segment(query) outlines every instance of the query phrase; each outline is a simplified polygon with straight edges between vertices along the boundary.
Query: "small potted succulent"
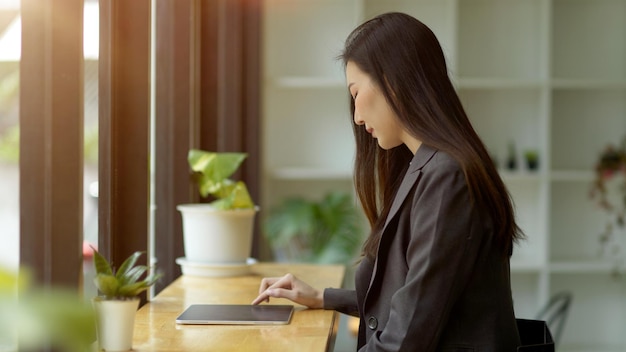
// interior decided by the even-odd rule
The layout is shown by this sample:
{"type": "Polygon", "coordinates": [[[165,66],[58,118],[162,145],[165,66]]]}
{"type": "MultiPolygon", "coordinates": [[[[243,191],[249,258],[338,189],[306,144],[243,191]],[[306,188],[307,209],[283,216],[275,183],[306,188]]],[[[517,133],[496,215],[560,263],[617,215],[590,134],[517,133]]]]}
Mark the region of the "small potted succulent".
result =
{"type": "Polygon", "coordinates": [[[527,170],[534,171],[538,170],[539,166],[539,153],[537,150],[533,149],[529,149],[524,151],[524,157],[526,161],[527,170]]]}
{"type": "Polygon", "coordinates": [[[135,316],[140,301],[138,295],[151,287],[159,279],[160,275],[156,273],[148,273],[148,267],[144,265],[137,265],[137,260],[144,252],[137,251],[127,258],[117,270],[113,268],[110,263],[94,248],[94,264],[96,272],[95,284],[101,294],[92,300],[96,315],[97,335],[99,350],[110,351],[129,351],[132,347],[132,342],[135,316]]]}
{"type": "Polygon", "coordinates": [[[516,151],[515,143],[511,141],[508,145],[508,151],[507,155],[506,164],[507,169],[512,171],[517,169],[517,149],[516,151]]]}
{"type": "Polygon", "coordinates": [[[192,149],[188,155],[188,161],[201,198],[212,197],[212,202],[208,203],[185,204],[176,206],[182,214],[185,257],[177,259],[185,274],[199,273],[192,269],[197,266],[245,266],[250,255],[253,237],[254,218],[259,209],[252,201],[244,181],[234,181],[229,178],[236,171],[248,155],[244,153],[221,153],[192,149]]]}

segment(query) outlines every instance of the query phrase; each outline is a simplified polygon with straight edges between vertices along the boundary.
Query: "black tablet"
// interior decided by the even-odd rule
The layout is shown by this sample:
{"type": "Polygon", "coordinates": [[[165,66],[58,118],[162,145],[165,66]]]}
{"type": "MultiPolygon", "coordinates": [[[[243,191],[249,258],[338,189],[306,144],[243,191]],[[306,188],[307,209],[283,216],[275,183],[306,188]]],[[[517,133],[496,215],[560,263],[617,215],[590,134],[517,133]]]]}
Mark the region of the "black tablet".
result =
{"type": "Polygon", "coordinates": [[[210,304],[195,304],[189,306],[184,312],[177,317],[176,324],[198,324],[202,325],[207,324],[236,325],[259,325],[288,324],[295,308],[291,305],[232,305],[210,304]]]}

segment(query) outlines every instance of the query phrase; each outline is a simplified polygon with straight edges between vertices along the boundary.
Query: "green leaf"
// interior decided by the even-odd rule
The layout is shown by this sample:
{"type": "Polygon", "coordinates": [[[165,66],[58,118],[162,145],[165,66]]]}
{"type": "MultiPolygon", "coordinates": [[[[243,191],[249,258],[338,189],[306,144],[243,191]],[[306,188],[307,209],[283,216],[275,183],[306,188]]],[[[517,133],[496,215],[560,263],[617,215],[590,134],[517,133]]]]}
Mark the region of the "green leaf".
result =
{"type": "Polygon", "coordinates": [[[208,179],[215,183],[218,183],[231,176],[238,168],[243,161],[248,155],[244,153],[219,153],[202,151],[202,150],[193,149],[189,151],[188,158],[189,163],[192,170],[207,175],[208,179]]]}
{"type": "Polygon", "coordinates": [[[125,275],[123,279],[124,281],[124,285],[132,284],[136,283],[139,279],[148,269],[148,267],[146,266],[140,265],[142,266],[137,266],[133,268],[128,271],[127,275],[125,275]]]}
{"type": "Polygon", "coordinates": [[[138,250],[126,258],[118,270],[114,274],[109,262],[100,254],[94,248],[94,262],[97,269],[97,274],[94,280],[95,285],[101,293],[109,299],[121,299],[130,297],[134,297],[155,283],[161,275],[153,273],[143,280],[139,281],[142,276],[148,271],[148,267],[144,265],[137,265],[137,261],[140,256],[146,252],[138,250]]]}
{"type": "Polygon", "coordinates": [[[97,274],[113,275],[112,269],[108,261],[93,247],[91,247],[94,253],[94,266],[97,274]]]}
{"type": "Polygon", "coordinates": [[[218,199],[211,204],[218,209],[249,208],[253,208],[254,204],[244,183],[240,181],[236,182],[228,178],[236,171],[248,155],[244,153],[223,153],[209,152],[196,149],[191,149],[188,154],[188,161],[191,168],[194,173],[192,176],[198,187],[199,192],[202,197],[206,197],[211,194],[218,199]]]}
{"type": "Polygon", "coordinates": [[[123,280],[123,279],[127,274],[128,270],[129,270],[134,267],[138,259],[144,252],[138,251],[136,251],[126,259],[125,260],[117,271],[116,276],[119,280],[123,280]]]}
{"type": "Polygon", "coordinates": [[[214,201],[211,204],[214,208],[223,210],[232,209],[246,209],[253,208],[254,206],[248,191],[244,183],[240,181],[229,185],[225,188],[223,188],[218,197],[223,196],[222,198],[214,201]]]}
{"type": "Polygon", "coordinates": [[[236,183],[236,184],[232,192],[232,208],[253,208],[254,206],[246,186],[244,182],[240,181],[236,183]]]}
{"type": "Polygon", "coordinates": [[[236,183],[229,179],[225,179],[218,183],[212,183],[212,187],[208,190],[213,195],[218,198],[226,198],[230,196],[234,191],[236,187],[236,183]]]}
{"type": "Polygon", "coordinates": [[[157,282],[162,276],[162,274],[160,273],[152,273],[143,281],[145,282],[147,286],[151,286],[157,282]]]}
{"type": "Polygon", "coordinates": [[[118,295],[118,291],[120,284],[118,280],[115,276],[106,274],[97,274],[94,280],[96,286],[100,292],[108,298],[113,298],[118,295]]]}
{"type": "Polygon", "coordinates": [[[140,281],[142,282],[137,282],[133,284],[127,285],[120,287],[118,294],[119,296],[124,297],[132,297],[136,296],[147,289],[149,286],[145,283],[147,282],[140,281]]]}

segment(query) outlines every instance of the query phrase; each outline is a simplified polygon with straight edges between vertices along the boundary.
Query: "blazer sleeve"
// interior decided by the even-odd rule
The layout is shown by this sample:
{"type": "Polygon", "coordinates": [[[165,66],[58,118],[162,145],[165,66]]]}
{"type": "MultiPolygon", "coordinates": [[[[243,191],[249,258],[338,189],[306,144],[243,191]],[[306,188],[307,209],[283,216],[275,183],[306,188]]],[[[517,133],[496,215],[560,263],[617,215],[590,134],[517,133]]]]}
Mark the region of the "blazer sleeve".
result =
{"type": "Polygon", "coordinates": [[[356,290],[329,288],[324,289],[324,309],[333,310],[349,315],[358,317],[359,316],[357,304],[356,290]]]}
{"type": "MultiPolygon", "coordinates": [[[[480,245],[484,241],[485,231],[478,212],[471,204],[469,192],[463,172],[455,161],[449,158],[434,158],[423,171],[422,177],[415,188],[412,202],[402,206],[411,208],[399,210],[411,212],[410,236],[406,253],[406,260],[408,268],[404,285],[393,294],[390,304],[390,312],[385,328],[373,335],[359,351],[404,351],[409,350],[426,352],[436,350],[442,331],[448,321],[451,310],[472,275],[480,245]]],[[[385,285],[383,276],[381,285],[385,285]]]]}

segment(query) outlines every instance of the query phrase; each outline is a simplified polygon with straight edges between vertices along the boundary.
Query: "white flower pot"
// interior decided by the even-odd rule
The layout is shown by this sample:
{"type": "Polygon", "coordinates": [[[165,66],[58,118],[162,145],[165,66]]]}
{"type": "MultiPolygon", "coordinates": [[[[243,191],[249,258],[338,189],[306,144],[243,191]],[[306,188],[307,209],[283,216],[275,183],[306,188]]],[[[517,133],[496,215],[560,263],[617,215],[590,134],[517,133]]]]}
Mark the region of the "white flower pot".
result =
{"type": "Polygon", "coordinates": [[[187,204],[176,206],[182,215],[185,259],[191,263],[220,264],[246,264],[251,252],[253,233],[254,217],[258,211],[258,207],[251,209],[217,210],[208,204],[187,204]]]}
{"type": "Polygon", "coordinates": [[[102,297],[96,297],[91,300],[96,313],[96,320],[98,347],[99,351],[127,351],[131,350],[133,337],[135,317],[139,303],[139,298],[135,298],[130,300],[108,300],[102,297]]]}

